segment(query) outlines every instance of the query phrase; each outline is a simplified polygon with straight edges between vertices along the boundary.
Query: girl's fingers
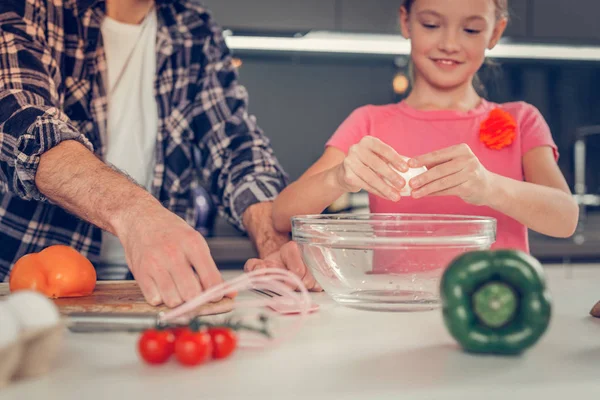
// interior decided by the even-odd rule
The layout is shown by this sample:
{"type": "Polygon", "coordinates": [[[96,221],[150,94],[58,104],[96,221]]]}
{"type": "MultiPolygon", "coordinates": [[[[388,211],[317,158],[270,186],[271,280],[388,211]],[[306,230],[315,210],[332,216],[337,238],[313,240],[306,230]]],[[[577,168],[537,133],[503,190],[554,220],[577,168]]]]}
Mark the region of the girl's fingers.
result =
{"type": "Polygon", "coordinates": [[[425,154],[414,158],[409,161],[409,166],[415,168],[424,166],[430,169],[436,166],[462,156],[472,154],[470,147],[463,143],[461,144],[452,146],[425,154]]]}
{"type": "Polygon", "coordinates": [[[455,196],[460,197],[460,193],[461,185],[437,192],[430,194],[430,196],[455,196]]]}
{"type": "Polygon", "coordinates": [[[430,169],[416,177],[412,178],[409,183],[413,189],[417,189],[438,180],[450,175],[460,172],[464,167],[464,163],[462,159],[454,159],[444,163],[436,166],[430,169]]]}
{"type": "Polygon", "coordinates": [[[450,189],[456,188],[466,182],[468,177],[461,170],[460,172],[449,175],[423,186],[417,190],[412,192],[412,196],[415,198],[419,198],[430,195],[436,194],[441,195],[440,193],[450,189]]]}
{"type": "Polygon", "coordinates": [[[367,166],[359,162],[353,166],[353,172],[362,182],[361,186],[366,190],[378,196],[394,201],[400,201],[400,194],[384,181],[383,179],[367,166]]]}
{"type": "Polygon", "coordinates": [[[359,150],[356,154],[364,165],[369,168],[381,177],[384,177],[393,186],[400,191],[406,184],[405,180],[396,172],[390,167],[389,163],[384,161],[374,153],[368,150],[359,150]]]}
{"type": "Polygon", "coordinates": [[[390,146],[378,139],[371,136],[365,136],[361,142],[364,142],[365,146],[392,165],[397,169],[402,172],[407,172],[409,168],[406,159],[401,156],[390,146]]]}

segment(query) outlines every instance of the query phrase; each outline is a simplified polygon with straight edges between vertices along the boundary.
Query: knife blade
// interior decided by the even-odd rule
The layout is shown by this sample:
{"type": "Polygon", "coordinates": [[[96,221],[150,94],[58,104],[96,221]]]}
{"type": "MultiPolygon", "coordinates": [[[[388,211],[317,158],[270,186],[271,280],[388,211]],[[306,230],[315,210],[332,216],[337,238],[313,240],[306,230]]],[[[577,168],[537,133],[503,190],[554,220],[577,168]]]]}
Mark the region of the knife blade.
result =
{"type": "Polygon", "coordinates": [[[156,328],[159,324],[158,314],[112,313],[103,313],[80,312],[69,314],[66,318],[66,322],[68,329],[72,332],[83,333],[106,332],[140,332],[147,329],[156,328]]]}

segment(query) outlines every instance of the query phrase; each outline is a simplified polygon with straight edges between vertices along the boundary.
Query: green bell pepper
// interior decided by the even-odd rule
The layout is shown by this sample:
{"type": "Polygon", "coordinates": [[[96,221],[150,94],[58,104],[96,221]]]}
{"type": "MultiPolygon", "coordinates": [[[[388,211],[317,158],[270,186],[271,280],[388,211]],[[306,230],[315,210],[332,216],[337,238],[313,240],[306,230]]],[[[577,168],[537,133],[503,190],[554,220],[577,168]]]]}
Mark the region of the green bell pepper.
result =
{"type": "Polygon", "coordinates": [[[487,250],[464,253],[453,260],[443,274],[441,282],[441,297],[444,322],[450,333],[466,351],[476,353],[505,354],[518,354],[535,344],[544,333],[549,325],[551,314],[551,299],[546,287],[543,269],[538,260],[528,254],[515,250],[487,250]]]}

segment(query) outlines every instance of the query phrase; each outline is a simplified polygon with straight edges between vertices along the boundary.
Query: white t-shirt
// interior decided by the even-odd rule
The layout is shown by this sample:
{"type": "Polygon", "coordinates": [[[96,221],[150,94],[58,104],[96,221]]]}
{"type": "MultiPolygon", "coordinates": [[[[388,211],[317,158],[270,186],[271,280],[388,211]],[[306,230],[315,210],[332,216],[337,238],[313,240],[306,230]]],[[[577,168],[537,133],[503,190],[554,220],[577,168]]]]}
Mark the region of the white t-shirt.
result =
{"type": "MultiPolygon", "coordinates": [[[[107,63],[108,120],[107,125],[108,138],[107,143],[106,161],[129,175],[139,184],[149,189],[153,176],[155,144],[157,139],[158,109],[154,92],[156,56],[157,17],[154,8],[139,25],[134,25],[122,23],[108,17],[104,18],[101,28],[107,63]]],[[[102,263],[126,265],[124,249],[117,238],[109,233],[103,231],[101,254],[100,259],[102,263]]],[[[119,268],[126,274],[127,269],[119,268]]]]}

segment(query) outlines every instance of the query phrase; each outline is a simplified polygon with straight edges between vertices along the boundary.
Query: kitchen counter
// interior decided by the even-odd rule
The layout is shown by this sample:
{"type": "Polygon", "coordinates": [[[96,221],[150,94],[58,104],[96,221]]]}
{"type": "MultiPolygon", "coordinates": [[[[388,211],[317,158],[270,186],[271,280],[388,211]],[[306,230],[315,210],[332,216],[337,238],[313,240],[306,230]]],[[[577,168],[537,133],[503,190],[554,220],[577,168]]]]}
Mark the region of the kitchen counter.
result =
{"type": "Polygon", "coordinates": [[[570,267],[547,265],[548,279],[554,302],[553,317],[550,328],[538,344],[520,357],[473,356],[460,351],[444,327],[439,310],[414,313],[367,312],[337,306],[325,293],[312,296],[322,307],[318,313],[311,315],[298,335],[280,347],[261,351],[242,350],[226,361],[210,363],[194,369],[186,369],[174,362],[158,367],[145,366],[138,358],[135,349],[137,334],[68,334],[64,348],[51,374],[40,379],[20,382],[0,391],[0,399],[145,399],[377,399],[504,399],[559,398],[598,399],[600,395],[600,320],[589,316],[589,310],[600,298],[600,267],[596,265],[579,265],[570,267]]]}

